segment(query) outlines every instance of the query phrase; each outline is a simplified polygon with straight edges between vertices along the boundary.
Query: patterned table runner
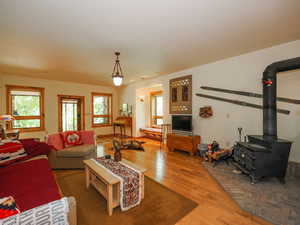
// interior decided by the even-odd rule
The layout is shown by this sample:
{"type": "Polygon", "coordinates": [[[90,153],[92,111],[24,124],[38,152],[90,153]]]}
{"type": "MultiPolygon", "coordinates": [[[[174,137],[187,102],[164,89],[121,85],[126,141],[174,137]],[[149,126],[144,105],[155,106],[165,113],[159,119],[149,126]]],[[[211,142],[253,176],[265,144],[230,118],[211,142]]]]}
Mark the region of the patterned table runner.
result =
{"type": "Polygon", "coordinates": [[[142,174],[141,172],[127,165],[122,162],[116,162],[112,159],[107,159],[104,157],[99,157],[101,158],[93,159],[99,166],[101,166],[106,169],[112,174],[120,179],[120,206],[122,211],[125,211],[140,204],[141,200],[141,191],[142,183],[141,185],[142,180],[141,176],[142,174]]]}

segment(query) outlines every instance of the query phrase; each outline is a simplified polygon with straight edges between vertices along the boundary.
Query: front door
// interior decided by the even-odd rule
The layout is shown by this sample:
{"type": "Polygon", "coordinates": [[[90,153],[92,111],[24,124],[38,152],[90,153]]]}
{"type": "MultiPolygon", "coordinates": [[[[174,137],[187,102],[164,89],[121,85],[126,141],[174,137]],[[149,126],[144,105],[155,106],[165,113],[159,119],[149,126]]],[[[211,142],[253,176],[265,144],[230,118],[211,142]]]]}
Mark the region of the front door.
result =
{"type": "Polygon", "coordinates": [[[82,96],[72,96],[60,95],[58,96],[59,114],[59,131],[76,131],[83,130],[84,128],[84,123],[82,113],[83,115],[84,107],[84,97],[82,96]]]}

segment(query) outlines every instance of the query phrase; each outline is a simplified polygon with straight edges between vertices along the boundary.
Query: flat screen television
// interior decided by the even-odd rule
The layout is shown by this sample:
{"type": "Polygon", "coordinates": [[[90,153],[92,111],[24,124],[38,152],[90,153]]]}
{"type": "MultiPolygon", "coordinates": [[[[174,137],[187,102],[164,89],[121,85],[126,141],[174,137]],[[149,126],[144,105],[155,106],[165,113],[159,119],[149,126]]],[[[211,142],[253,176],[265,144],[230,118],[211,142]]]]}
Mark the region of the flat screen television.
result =
{"type": "Polygon", "coordinates": [[[172,115],[172,130],[175,131],[192,132],[192,115],[172,115]]]}

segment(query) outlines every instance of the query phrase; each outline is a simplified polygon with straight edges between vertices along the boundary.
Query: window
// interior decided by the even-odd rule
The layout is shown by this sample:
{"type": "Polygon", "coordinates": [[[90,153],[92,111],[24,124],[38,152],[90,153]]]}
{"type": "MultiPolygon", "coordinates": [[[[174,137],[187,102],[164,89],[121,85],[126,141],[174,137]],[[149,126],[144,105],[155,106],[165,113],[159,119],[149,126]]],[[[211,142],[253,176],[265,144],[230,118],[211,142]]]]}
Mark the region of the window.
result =
{"type": "Polygon", "coordinates": [[[15,86],[7,85],[7,113],[14,116],[15,120],[9,123],[9,129],[19,129],[22,131],[39,131],[44,130],[44,88],[27,87],[19,86],[15,86]]]}
{"type": "Polygon", "coordinates": [[[92,126],[95,127],[107,126],[111,126],[112,122],[112,94],[96,93],[92,93],[92,126]]]}
{"type": "Polygon", "coordinates": [[[161,126],[159,125],[163,124],[163,101],[162,92],[160,91],[158,92],[153,92],[150,94],[151,104],[151,126],[154,127],[161,126]]]}

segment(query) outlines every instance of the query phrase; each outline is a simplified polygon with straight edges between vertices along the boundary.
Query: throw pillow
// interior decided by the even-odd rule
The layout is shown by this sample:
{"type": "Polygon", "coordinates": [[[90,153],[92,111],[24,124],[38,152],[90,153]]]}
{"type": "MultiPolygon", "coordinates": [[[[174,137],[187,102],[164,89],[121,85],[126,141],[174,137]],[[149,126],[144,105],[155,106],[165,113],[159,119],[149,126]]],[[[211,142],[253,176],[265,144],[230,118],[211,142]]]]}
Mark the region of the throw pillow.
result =
{"type": "Polygon", "coordinates": [[[18,141],[11,141],[9,142],[1,143],[0,146],[0,166],[5,166],[25,158],[27,155],[27,154],[24,149],[22,144],[18,141]]]}
{"type": "Polygon", "coordinates": [[[10,216],[20,213],[20,211],[13,197],[9,196],[10,197],[1,198],[0,201],[0,219],[3,219],[10,216]]]}
{"type": "Polygon", "coordinates": [[[27,154],[31,154],[33,151],[34,153],[34,151],[36,147],[36,146],[40,143],[36,141],[32,138],[27,138],[29,139],[21,139],[19,140],[23,146],[27,154]]]}
{"type": "Polygon", "coordinates": [[[64,143],[63,138],[61,134],[62,133],[55,133],[53,134],[47,135],[46,138],[46,143],[52,147],[52,149],[57,150],[55,151],[62,150],[64,149],[64,143]]]}
{"type": "Polygon", "coordinates": [[[61,133],[61,134],[63,138],[65,148],[78,145],[82,145],[83,143],[81,137],[80,132],[74,131],[68,131],[61,133]]]}
{"type": "Polygon", "coordinates": [[[49,145],[44,142],[40,142],[33,139],[20,139],[21,144],[22,143],[25,150],[28,155],[27,159],[28,158],[31,158],[35,156],[42,155],[47,155],[50,153],[51,149],[49,145]]]}

